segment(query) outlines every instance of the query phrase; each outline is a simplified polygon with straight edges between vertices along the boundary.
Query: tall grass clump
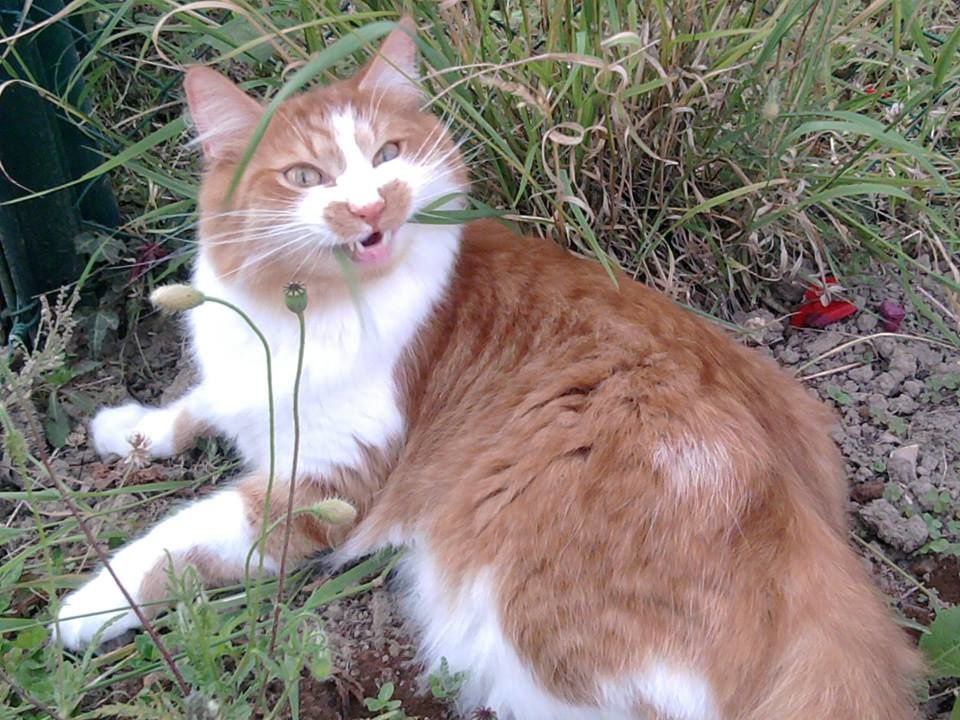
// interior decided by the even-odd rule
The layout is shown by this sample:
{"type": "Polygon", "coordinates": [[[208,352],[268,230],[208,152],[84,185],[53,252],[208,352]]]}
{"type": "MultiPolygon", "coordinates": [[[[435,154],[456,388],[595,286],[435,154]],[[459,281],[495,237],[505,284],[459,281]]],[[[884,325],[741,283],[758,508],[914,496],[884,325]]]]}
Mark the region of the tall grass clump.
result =
{"type": "MultiPolygon", "coordinates": [[[[960,249],[956,230],[960,12],[953,3],[843,0],[600,1],[352,3],[348,14],[333,0],[298,0],[267,3],[80,0],[68,6],[90,49],[74,73],[93,109],[69,108],[85,131],[110,150],[98,172],[110,172],[129,213],[109,259],[147,267],[164,255],[164,273],[192,247],[196,156],[182,148],[185,128],[179,85],[181,67],[198,62],[213,64],[268,98],[310,58],[366,24],[394,18],[399,8],[414,12],[424,30],[421,49],[431,70],[426,84],[436,109],[445,114],[472,151],[476,196],[527,226],[598,257],[720,315],[753,303],[766,284],[793,273],[840,273],[849,256],[863,251],[934,276],[955,292],[960,281],[951,259],[960,249]],[[918,263],[919,254],[932,258],[929,268],[918,263]]],[[[355,58],[341,58],[314,71],[321,80],[354,65],[355,58]]]]}
{"type": "Polygon", "coordinates": [[[21,87],[33,87],[100,150],[100,164],[73,182],[108,176],[123,212],[119,229],[87,223],[76,244],[87,265],[82,292],[43,322],[56,332],[3,358],[0,416],[4,437],[4,476],[0,476],[0,625],[0,705],[17,717],[248,717],[269,698],[272,717],[298,716],[301,676],[328,677],[331,660],[313,612],[329,602],[378,584],[390,560],[381,556],[318,584],[307,569],[293,573],[280,593],[275,581],[203,594],[188,575],[178,583],[177,610],[158,621],[160,645],[149,634],[102,654],[71,655],[45,645],[55,600],[95,563],[81,519],[106,547],[117,547],[143,528],[145,509],[192,492],[236,470],[216,447],[175,479],[100,487],[63,459],[82,445],[82,424],[96,402],[70,385],[100,367],[107,354],[137,355],[141,348],[117,342],[139,320],[150,290],[181,274],[195,248],[198,154],[190,147],[180,83],[185,65],[210,63],[268,102],[299,86],[348,72],[402,11],[412,12],[420,24],[426,95],[464,141],[478,201],[467,216],[495,211],[530,232],[542,233],[722,318],[763,303],[778,309],[770,287],[783,280],[843,273],[866,256],[895,265],[906,279],[924,277],[960,306],[957,161],[960,136],[960,8],[939,0],[604,0],[343,2],[331,0],[136,0],[25,3],[0,45],[0,68],[21,87]],[[32,77],[16,77],[18,42],[47,23],[64,23],[83,50],[60,95],[38,88],[32,77]],[[12,398],[22,398],[41,410],[40,432],[32,433],[31,410],[12,398]],[[260,612],[258,598],[285,598],[270,612],[260,612]],[[61,489],[68,493],[77,513],[65,513],[61,489]]]}

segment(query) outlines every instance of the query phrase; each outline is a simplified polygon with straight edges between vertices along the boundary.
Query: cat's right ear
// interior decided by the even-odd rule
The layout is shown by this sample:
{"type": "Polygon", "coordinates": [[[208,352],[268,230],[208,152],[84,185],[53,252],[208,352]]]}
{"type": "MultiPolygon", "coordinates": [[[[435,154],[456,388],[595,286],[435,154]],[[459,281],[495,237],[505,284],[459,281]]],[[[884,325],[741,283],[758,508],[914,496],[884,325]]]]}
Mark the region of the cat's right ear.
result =
{"type": "Polygon", "coordinates": [[[187,70],[184,85],[190,114],[196,129],[197,136],[207,160],[219,160],[238,156],[243,151],[264,111],[262,107],[227,78],[208,67],[194,66],[187,70]]]}

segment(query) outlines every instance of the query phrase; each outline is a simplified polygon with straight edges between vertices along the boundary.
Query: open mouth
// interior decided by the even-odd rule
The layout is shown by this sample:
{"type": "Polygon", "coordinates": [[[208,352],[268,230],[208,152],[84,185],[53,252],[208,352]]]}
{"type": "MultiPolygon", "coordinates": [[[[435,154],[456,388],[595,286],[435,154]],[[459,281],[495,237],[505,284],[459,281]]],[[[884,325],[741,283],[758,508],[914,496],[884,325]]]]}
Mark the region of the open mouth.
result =
{"type": "Polygon", "coordinates": [[[351,243],[348,247],[349,254],[352,260],[357,263],[366,263],[375,262],[384,259],[389,253],[389,237],[380,231],[372,233],[364,239],[351,243]]]}

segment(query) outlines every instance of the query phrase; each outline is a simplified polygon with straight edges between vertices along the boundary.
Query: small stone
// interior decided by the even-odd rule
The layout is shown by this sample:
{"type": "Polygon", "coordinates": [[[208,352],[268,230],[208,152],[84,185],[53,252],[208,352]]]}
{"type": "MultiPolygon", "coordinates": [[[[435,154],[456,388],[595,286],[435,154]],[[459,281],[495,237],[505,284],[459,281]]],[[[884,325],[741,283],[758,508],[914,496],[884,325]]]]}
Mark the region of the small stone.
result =
{"type": "Polygon", "coordinates": [[[858,328],[861,332],[868,333],[874,332],[878,325],[878,319],[875,314],[864,312],[859,315],[856,323],[858,328]]]}
{"type": "Polygon", "coordinates": [[[778,359],[781,364],[787,366],[792,366],[799,363],[801,356],[797,351],[791,348],[787,348],[781,352],[778,359]]]}
{"type": "Polygon", "coordinates": [[[890,411],[898,415],[908,415],[912,414],[918,409],[918,403],[909,396],[905,394],[901,394],[891,399],[888,406],[890,411]]]}
{"type": "Polygon", "coordinates": [[[891,396],[895,394],[900,385],[902,379],[895,376],[890,372],[884,372],[875,377],[874,384],[878,391],[887,396],[891,396]]]}
{"type": "Polygon", "coordinates": [[[815,339],[811,341],[807,344],[807,350],[811,357],[816,357],[831,350],[844,342],[848,338],[837,332],[829,331],[821,334],[815,339]]]}
{"type": "Polygon", "coordinates": [[[873,413],[878,413],[887,412],[889,405],[889,400],[885,397],[880,397],[876,396],[870,399],[870,411],[873,413]]]}
{"type": "Polygon", "coordinates": [[[904,518],[894,506],[885,499],[878,499],[872,501],[860,509],[859,514],[863,521],[875,531],[880,538],[893,547],[907,553],[913,552],[921,547],[928,539],[928,529],[923,519],[919,516],[904,518]]]}
{"type": "Polygon", "coordinates": [[[914,353],[910,352],[902,346],[895,349],[890,359],[888,369],[889,373],[897,378],[898,382],[903,380],[912,378],[916,375],[917,369],[917,359],[914,353]]]}
{"type": "Polygon", "coordinates": [[[917,480],[911,488],[911,492],[917,503],[925,510],[929,511],[933,511],[939,494],[937,489],[933,484],[926,480],[917,480]]]}
{"type": "Polygon", "coordinates": [[[887,465],[887,469],[890,479],[906,487],[913,487],[917,480],[917,463],[920,445],[913,444],[903,446],[891,452],[887,465]]]}
{"type": "Polygon", "coordinates": [[[870,365],[864,365],[864,366],[852,369],[847,373],[848,377],[856,382],[865,383],[871,380],[877,374],[870,365]]]}
{"type": "MultiPolygon", "coordinates": [[[[850,496],[856,503],[863,504],[882,498],[884,487],[884,480],[877,478],[856,485],[851,489],[850,496]]],[[[869,473],[869,468],[860,468],[867,470],[869,473]]]]}
{"type": "Polygon", "coordinates": [[[914,399],[918,398],[924,389],[924,383],[914,379],[910,379],[903,382],[902,389],[905,394],[914,399]]]}
{"type": "Polygon", "coordinates": [[[881,358],[886,359],[890,359],[897,348],[898,344],[893,338],[879,338],[875,344],[877,351],[881,358]]]}
{"type": "Polygon", "coordinates": [[[876,441],[881,444],[895,445],[901,442],[901,439],[897,436],[889,432],[881,432],[876,441]]]}

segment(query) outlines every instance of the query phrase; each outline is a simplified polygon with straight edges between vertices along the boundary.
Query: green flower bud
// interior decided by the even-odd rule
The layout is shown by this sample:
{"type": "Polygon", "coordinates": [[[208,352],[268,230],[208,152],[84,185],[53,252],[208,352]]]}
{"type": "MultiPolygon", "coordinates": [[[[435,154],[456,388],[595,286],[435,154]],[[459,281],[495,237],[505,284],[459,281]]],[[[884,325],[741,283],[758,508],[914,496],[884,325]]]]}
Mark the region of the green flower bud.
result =
{"type": "Polygon", "coordinates": [[[171,313],[184,311],[192,309],[204,303],[206,299],[203,293],[188,284],[172,284],[156,288],[150,295],[151,302],[160,310],[171,313]]]}
{"type": "Polygon", "coordinates": [[[284,287],[284,300],[287,307],[290,311],[300,315],[305,311],[308,302],[306,286],[298,282],[291,282],[284,287]]]}
{"type": "Polygon", "coordinates": [[[333,525],[340,525],[352,523],[356,519],[357,511],[350,503],[338,498],[329,498],[314,505],[309,508],[309,512],[324,522],[333,525]]]}

